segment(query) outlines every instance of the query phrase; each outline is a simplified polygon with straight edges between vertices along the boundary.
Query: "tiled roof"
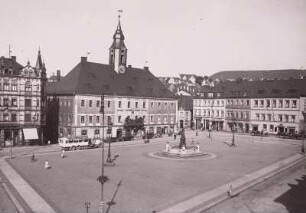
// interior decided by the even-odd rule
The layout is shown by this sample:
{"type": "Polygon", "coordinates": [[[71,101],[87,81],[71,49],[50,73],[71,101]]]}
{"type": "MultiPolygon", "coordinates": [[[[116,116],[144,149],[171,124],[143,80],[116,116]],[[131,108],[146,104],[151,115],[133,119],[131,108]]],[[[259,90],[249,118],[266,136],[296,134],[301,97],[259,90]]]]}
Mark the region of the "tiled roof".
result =
{"type": "Polygon", "coordinates": [[[94,94],[94,95],[103,93],[106,94],[129,96],[155,97],[168,98],[173,98],[174,94],[167,89],[158,78],[157,78],[147,69],[143,69],[128,67],[127,68],[125,73],[118,73],[113,70],[112,66],[108,65],[84,61],[82,61],[57,83],[52,83],[48,84],[47,91],[48,94],[94,94]]]}
{"type": "Polygon", "coordinates": [[[239,79],[237,78],[246,79],[258,80],[267,79],[265,80],[283,79],[283,80],[292,78],[293,79],[297,79],[301,78],[301,74],[306,77],[306,70],[288,69],[286,70],[261,70],[241,71],[224,71],[218,72],[209,77],[213,79],[218,79],[222,81],[225,81],[231,79],[239,79]]]}
{"type": "Polygon", "coordinates": [[[192,110],[193,108],[193,97],[191,96],[179,96],[178,99],[178,108],[182,107],[185,110],[192,110]]]}
{"type": "Polygon", "coordinates": [[[306,95],[306,79],[290,79],[288,80],[275,80],[253,81],[229,82],[221,83],[214,87],[213,88],[205,87],[202,88],[202,93],[206,93],[210,92],[215,93],[221,93],[223,98],[244,98],[242,97],[251,98],[295,98],[306,95]]]}
{"type": "Polygon", "coordinates": [[[23,69],[23,66],[19,64],[16,60],[17,59],[10,58],[6,58],[2,56],[0,59],[0,69],[2,68],[6,69],[7,68],[12,68],[13,72],[13,75],[19,75],[21,70],[23,69]]]}

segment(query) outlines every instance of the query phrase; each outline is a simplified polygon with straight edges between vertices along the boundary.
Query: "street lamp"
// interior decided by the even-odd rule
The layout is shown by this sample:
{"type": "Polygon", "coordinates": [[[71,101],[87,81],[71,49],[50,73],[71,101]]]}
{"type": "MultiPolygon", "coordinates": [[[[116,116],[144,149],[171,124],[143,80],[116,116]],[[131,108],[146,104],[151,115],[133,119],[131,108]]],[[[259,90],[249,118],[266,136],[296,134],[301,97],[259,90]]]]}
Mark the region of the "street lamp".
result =
{"type": "Polygon", "coordinates": [[[88,213],[88,209],[90,208],[90,202],[85,202],[86,213],[88,213]]]}
{"type": "Polygon", "coordinates": [[[301,144],[302,142],[301,147],[301,154],[305,154],[305,148],[304,144],[305,136],[305,131],[306,127],[305,129],[306,119],[306,112],[304,111],[302,111],[304,125],[304,129],[302,131],[302,137],[301,144]]]}
{"type": "Polygon", "coordinates": [[[108,149],[108,153],[106,163],[112,164],[113,159],[112,161],[111,156],[111,151],[110,147],[111,139],[112,125],[113,125],[111,121],[108,121],[108,127],[107,131],[108,135],[108,146],[109,144],[108,149]]]}
{"type": "Polygon", "coordinates": [[[104,175],[104,113],[105,115],[104,108],[104,93],[102,93],[101,98],[101,104],[100,111],[102,114],[102,161],[101,176],[100,180],[101,184],[101,213],[104,213],[104,184],[105,180],[104,175]]]}

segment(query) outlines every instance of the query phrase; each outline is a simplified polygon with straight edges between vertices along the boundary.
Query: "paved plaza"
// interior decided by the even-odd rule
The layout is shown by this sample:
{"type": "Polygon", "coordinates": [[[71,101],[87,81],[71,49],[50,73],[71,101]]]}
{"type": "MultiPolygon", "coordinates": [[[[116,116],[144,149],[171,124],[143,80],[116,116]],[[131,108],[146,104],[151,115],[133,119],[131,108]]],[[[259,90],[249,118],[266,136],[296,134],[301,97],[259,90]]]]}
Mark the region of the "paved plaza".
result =
{"type": "MultiPolygon", "coordinates": [[[[272,137],[267,138],[253,137],[245,135],[236,135],[236,141],[237,147],[229,147],[225,142],[231,141],[231,134],[219,133],[213,133],[213,138],[208,138],[206,132],[199,132],[199,136],[195,136],[195,132],[190,130],[187,134],[187,146],[192,141],[199,143],[202,151],[213,153],[217,156],[212,159],[193,161],[181,161],[167,160],[150,157],[149,153],[165,149],[165,142],[169,141],[171,146],[179,143],[179,136],[175,142],[172,137],[153,140],[148,144],[144,144],[142,141],[126,143],[135,145],[121,146],[117,144],[112,145],[112,155],[119,155],[115,167],[105,167],[105,175],[109,177],[109,181],[104,185],[104,198],[107,212],[148,212],[165,210],[177,204],[235,180],[298,153],[300,148],[300,141],[287,141],[272,137]]],[[[100,212],[100,204],[101,188],[97,178],[101,173],[101,149],[82,150],[68,153],[65,159],[60,158],[60,150],[55,147],[53,152],[36,154],[37,161],[31,162],[30,155],[16,154],[15,158],[8,161],[13,167],[56,212],[85,212],[84,202],[91,202],[89,212],[100,212]],[[45,170],[43,165],[47,159],[52,169],[45,170]]]]}

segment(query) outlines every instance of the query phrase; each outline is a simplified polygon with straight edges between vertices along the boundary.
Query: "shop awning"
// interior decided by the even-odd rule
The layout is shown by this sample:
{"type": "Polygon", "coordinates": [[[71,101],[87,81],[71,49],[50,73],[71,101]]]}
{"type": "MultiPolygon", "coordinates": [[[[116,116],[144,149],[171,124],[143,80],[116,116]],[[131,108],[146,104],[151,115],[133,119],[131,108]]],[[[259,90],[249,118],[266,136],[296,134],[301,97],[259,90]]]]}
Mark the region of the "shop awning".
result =
{"type": "Polygon", "coordinates": [[[23,128],[24,138],[26,140],[33,140],[38,139],[38,135],[37,130],[36,128],[25,128],[24,130],[23,128]]]}

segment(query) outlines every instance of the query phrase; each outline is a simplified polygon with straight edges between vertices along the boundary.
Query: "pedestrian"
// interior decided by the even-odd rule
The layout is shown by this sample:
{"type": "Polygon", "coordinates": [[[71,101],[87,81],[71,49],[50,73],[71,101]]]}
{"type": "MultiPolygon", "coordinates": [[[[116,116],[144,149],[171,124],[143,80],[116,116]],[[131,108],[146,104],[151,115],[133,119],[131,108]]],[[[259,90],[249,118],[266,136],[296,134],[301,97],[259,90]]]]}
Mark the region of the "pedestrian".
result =
{"type": "Polygon", "coordinates": [[[174,140],[176,140],[176,132],[174,132],[174,140]]]}
{"type": "Polygon", "coordinates": [[[51,168],[47,159],[45,162],[45,169],[50,169],[51,168]]]}
{"type": "Polygon", "coordinates": [[[61,158],[65,158],[65,150],[63,149],[61,153],[61,158]]]}
{"type": "Polygon", "coordinates": [[[49,141],[48,139],[48,145],[52,144],[51,143],[50,139],[49,141]]]}

